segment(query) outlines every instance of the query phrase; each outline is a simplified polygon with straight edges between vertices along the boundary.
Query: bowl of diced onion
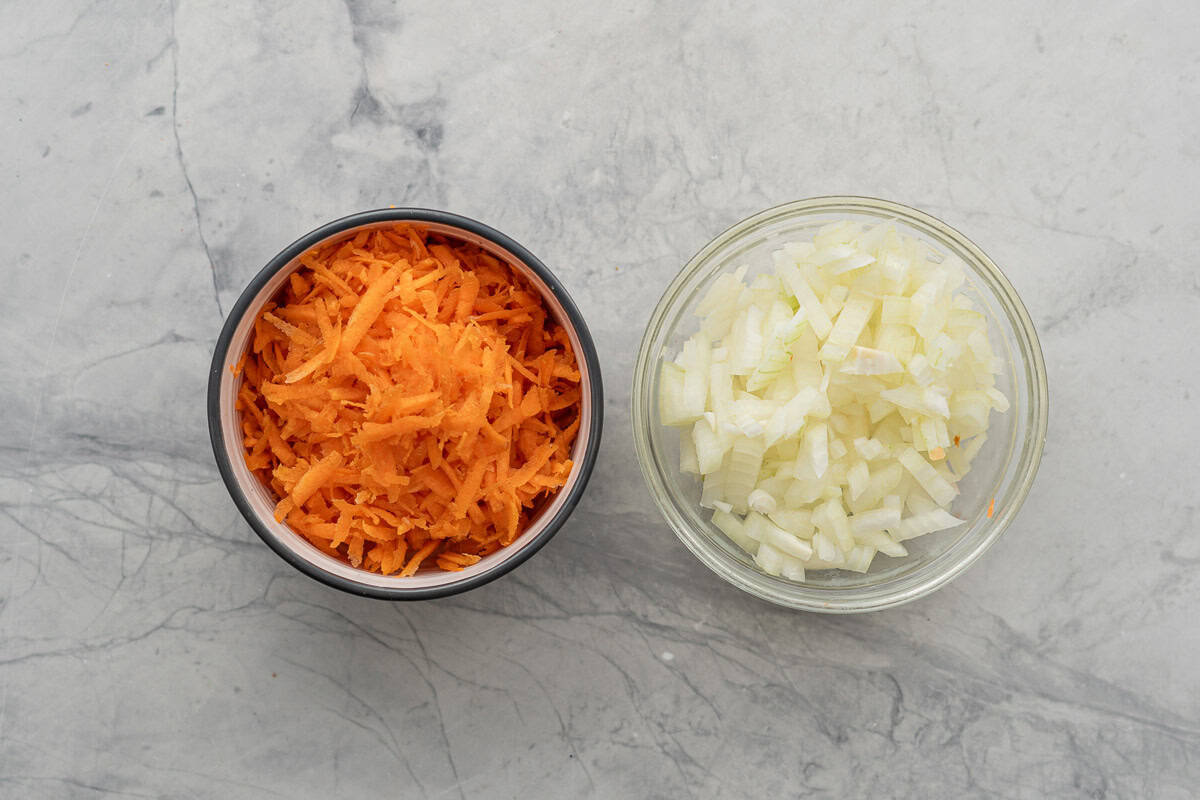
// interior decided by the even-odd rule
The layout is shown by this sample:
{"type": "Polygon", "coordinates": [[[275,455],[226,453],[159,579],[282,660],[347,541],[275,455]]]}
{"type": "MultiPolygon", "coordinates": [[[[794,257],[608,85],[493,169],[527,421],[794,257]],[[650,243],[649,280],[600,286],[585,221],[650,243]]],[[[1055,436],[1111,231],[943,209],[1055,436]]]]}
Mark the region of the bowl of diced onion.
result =
{"type": "Polygon", "coordinates": [[[837,614],[877,610],[913,601],[946,584],[976,561],[1013,521],[1037,473],[1047,428],[1048,398],[1045,364],[1031,318],[1010,282],[980,248],[941,220],[898,203],[863,197],[822,197],[777,206],[737,223],[703,248],[673,280],[657,306],[644,334],[634,372],[633,425],[639,462],[653,497],[673,531],[700,560],[725,580],[762,599],[793,608],[837,614]]]}

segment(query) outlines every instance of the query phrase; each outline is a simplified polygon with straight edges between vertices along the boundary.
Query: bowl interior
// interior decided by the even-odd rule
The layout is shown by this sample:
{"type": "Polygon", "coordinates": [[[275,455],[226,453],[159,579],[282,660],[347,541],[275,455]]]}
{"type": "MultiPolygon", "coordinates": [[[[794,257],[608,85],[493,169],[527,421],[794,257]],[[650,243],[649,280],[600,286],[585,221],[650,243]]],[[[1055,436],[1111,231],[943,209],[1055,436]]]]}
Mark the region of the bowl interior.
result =
{"type": "Polygon", "coordinates": [[[935,575],[952,575],[965,566],[1002,530],[1020,503],[1032,477],[1044,434],[1044,376],[1039,380],[1041,357],[1023,306],[1002,274],[975,246],[938,221],[902,206],[854,197],[800,202],[764,212],[722,234],[693,259],[667,290],[647,329],[635,378],[635,425],[644,471],[666,517],[686,544],[720,575],[771,600],[791,605],[817,605],[864,600],[863,592],[886,584],[901,592],[917,590],[935,575]],[[748,278],[772,270],[771,253],[788,241],[809,240],[821,226],[843,218],[872,223],[890,220],[904,233],[922,238],[944,254],[957,254],[969,268],[963,290],[987,317],[993,348],[1006,366],[996,385],[1010,399],[1011,407],[1004,415],[993,411],[986,443],[963,482],[951,510],[968,524],[905,542],[910,555],[898,559],[878,554],[867,574],[838,570],[810,571],[802,584],[764,574],[746,553],[726,538],[708,519],[710,512],[699,507],[700,481],[678,469],[679,430],[661,425],[657,400],[660,370],[664,359],[672,359],[700,324],[693,310],[720,274],[748,264],[748,278]],[[1035,444],[1028,440],[1040,417],[1042,428],[1035,444]],[[986,513],[993,497],[996,511],[990,519],[986,513]]]}
{"type": "Polygon", "coordinates": [[[396,593],[437,589],[452,590],[458,584],[476,584],[482,576],[502,570],[506,564],[547,534],[547,527],[572,504],[587,476],[586,456],[594,446],[599,428],[592,423],[598,411],[591,387],[598,381],[589,340],[586,345],[566,309],[560,288],[553,286],[514,253],[498,243],[475,232],[444,223],[413,220],[391,219],[346,227],[329,236],[312,241],[267,279],[234,313],[240,313],[225,354],[219,391],[219,422],[229,467],[255,519],[255,527],[278,551],[281,547],[317,570],[357,586],[396,593]],[[363,230],[392,226],[403,220],[427,230],[479,246],[505,261],[539,290],[551,315],[568,333],[580,371],[582,388],[579,430],[572,451],[573,466],[566,482],[542,508],[524,532],[513,542],[457,573],[426,567],[411,577],[387,576],[358,569],[323,552],[272,515],[277,501],[270,490],[249,470],[243,454],[240,415],[235,406],[242,379],[233,375],[231,370],[249,346],[254,321],[263,307],[279,290],[299,265],[299,255],[326,241],[348,239],[363,230]]]}

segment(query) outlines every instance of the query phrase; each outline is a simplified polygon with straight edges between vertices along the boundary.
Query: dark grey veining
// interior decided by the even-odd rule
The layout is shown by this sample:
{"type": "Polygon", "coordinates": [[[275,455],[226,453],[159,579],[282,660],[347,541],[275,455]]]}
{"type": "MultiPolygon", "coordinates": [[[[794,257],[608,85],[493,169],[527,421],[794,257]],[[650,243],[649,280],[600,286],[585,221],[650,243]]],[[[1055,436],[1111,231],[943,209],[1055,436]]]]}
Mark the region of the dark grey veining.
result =
{"type": "Polygon", "coordinates": [[[0,223],[0,591],[0,796],[17,798],[354,796],[457,797],[1193,797],[1200,782],[1200,552],[1196,416],[1200,303],[1194,199],[1200,183],[1197,11],[1177,4],[958,8],[936,3],[686,4],[283,2],[225,4],[219,13],[198,2],[51,2],[0,7],[1,132],[8,181],[0,223]],[[1042,472],[1018,521],[981,563],[943,592],[903,609],[854,619],[794,614],[761,604],[721,583],[684,551],[657,516],[634,465],[628,415],[631,367],[642,321],[678,265],[727,224],[773,203],[831,192],[885,196],[938,213],[985,247],[1021,291],[1042,332],[1052,389],[1052,421],[1042,472]],[[258,542],[225,495],[208,451],[203,398],[211,345],[241,286],[277,249],[319,223],[351,211],[392,204],[439,206],[485,220],[525,243],[561,274],[588,318],[606,365],[608,432],[591,490],[572,522],[544,551],[510,577],[461,598],[393,606],[344,596],[297,575],[258,542]]]}

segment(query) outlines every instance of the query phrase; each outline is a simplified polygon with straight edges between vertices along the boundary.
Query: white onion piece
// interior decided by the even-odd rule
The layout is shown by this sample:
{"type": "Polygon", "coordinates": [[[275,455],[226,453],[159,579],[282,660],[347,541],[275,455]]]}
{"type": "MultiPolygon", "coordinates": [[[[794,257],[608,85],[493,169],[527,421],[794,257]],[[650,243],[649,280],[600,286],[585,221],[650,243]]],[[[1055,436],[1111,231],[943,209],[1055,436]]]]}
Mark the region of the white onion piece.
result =
{"type": "Polygon", "coordinates": [[[850,552],[845,555],[845,563],[844,568],[851,571],[864,573],[868,571],[876,551],[875,547],[865,544],[860,545],[856,545],[850,552]]]}
{"type": "Polygon", "coordinates": [[[806,510],[780,509],[768,514],[768,518],[778,526],[792,534],[804,539],[811,539],[815,529],[812,520],[812,513],[806,510]]]}
{"type": "Polygon", "coordinates": [[[859,346],[853,346],[850,351],[848,358],[842,364],[841,371],[848,374],[861,375],[881,375],[901,372],[904,368],[898,358],[892,352],[859,346]]]}
{"type": "Polygon", "coordinates": [[[900,453],[898,459],[901,464],[917,481],[935,502],[944,507],[950,504],[957,491],[938,473],[936,469],[911,447],[900,453]]]}
{"type": "Polygon", "coordinates": [[[874,547],[877,551],[893,557],[902,557],[907,555],[907,549],[900,543],[882,531],[869,531],[858,537],[862,543],[874,547]]]}
{"type": "Polygon", "coordinates": [[[864,294],[856,292],[847,299],[839,314],[833,328],[820,351],[820,358],[824,361],[840,361],[844,359],[861,334],[872,314],[874,305],[873,299],[864,294]]]}
{"type": "Polygon", "coordinates": [[[756,489],[751,491],[748,497],[748,505],[751,510],[764,514],[769,514],[774,512],[778,508],[778,503],[775,497],[771,494],[761,489],[756,489]]]}
{"type": "Polygon", "coordinates": [[[895,537],[899,542],[929,533],[951,528],[962,524],[966,521],[955,517],[941,507],[935,507],[926,511],[912,515],[904,520],[900,524],[894,531],[895,537]]]}
{"type": "Polygon", "coordinates": [[[782,552],[803,560],[809,558],[813,555],[813,549],[810,543],[786,531],[767,520],[764,529],[764,541],[782,552]]]}
{"type": "Polygon", "coordinates": [[[898,528],[901,522],[901,512],[899,508],[892,508],[883,507],[876,509],[854,514],[850,519],[851,532],[857,538],[862,540],[862,534],[874,531],[894,530],[898,528]]]}
{"type": "Polygon", "coordinates": [[[753,556],[758,550],[758,542],[747,535],[744,530],[744,525],[742,521],[727,511],[715,510],[712,516],[713,523],[732,541],[753,556]]]}
{"type": "Polygon", "coordinates": [[[797,582],[803,582],[806,576],[805,573],[804,562],[799,559],[787,557],[786,554],[783,560],[783,566],[780,575],[789,580],[797,582]]]}
{"type": "Polygon", "coordinates": [[[757,552],[754,557],[754,561],[760,566],[765,573],[777,576],[781,574],[784,564],[784,554],[773,546],[767,543],[761,543],[758,547],[757,552]]]}

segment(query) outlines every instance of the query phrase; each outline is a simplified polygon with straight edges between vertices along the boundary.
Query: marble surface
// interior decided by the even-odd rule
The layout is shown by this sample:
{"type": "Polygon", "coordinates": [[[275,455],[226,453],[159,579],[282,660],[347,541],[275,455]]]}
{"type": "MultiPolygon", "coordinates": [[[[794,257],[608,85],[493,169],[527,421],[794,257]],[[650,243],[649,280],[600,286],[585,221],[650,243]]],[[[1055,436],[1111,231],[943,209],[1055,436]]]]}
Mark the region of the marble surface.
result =
{"type": "Polygon", "coordinates": [[[1194,797],[1200,782],[1200,537],[1197,401],[1200,397],[1200,287],[1195,199],[1200,183],[1200,9],[1185,3],[1000,4],[823,2],[814,4],[465,2],[396,5],[370,0],[47,2],[0,4],[4,186],[0,232],[0,796],[13,798],[208,797],[1194,797]],[[628,414],[632,361],[644,319],[675,270],[708,239],[739,218],[778,202],[831,192],[878,195],[927,209],[962,229],[996,259],[1022,293],[1041,333],[1051,383],[1051,425],[1042,471],[1017,522],[979,564],[942,592],[896,611],[835,619],[772,608],[722,583],[684,550],[657,515],[635,466],[628,414]],[[515,236],[559,272],[588,318],[604,363],[608,397],[604,447],[587,498],[558,538],[513,575],[462,597],[404,606],[357,599],[309,581],[268,552],[238,515],[216,474],[205,429],[204,380],[219,325],[246,280],[283,245],[326,219],[386,204],[438,206],[479,218],[515,236]]]}

